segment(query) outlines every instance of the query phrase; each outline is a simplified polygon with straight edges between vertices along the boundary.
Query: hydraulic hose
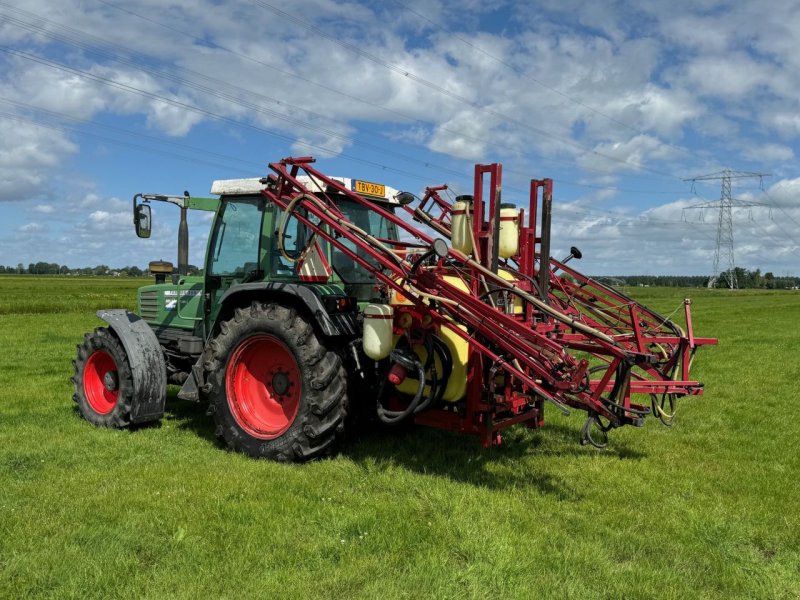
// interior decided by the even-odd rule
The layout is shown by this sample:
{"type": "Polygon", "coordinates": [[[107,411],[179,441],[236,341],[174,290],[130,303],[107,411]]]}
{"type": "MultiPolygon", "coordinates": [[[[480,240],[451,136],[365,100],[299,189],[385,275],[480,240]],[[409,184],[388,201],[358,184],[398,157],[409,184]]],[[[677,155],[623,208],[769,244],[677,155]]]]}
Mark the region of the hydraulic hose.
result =
{"type": "Polygon", "coordinates": [[[291,257],[286,251],[284,242],[286,226],[294,211],[295,206],[300,200],[313,197],[305,192],[294,197],[289,203],[283,213],[277,232],[277,241],[278,249],[283,258],[292,264],[297,261],[300,257],[291,257]]]}
{"type": "MultiPolygon", "coordinates": [[[[419,412],[427,408],[431,403],[438,391],[438,375],[436,367],[432,338],[428,336],[425,340],[425,346],[427,357],[423,368],[425,373],[428,373],[432,368],[429,386],[430,391],[423,401],[416,406],[413,412],[419,412]]],[[[423,386],[423,395],[424,393],[424,384],[423,386]]]]}
{"type": "Polygon", "coordinates": [[[432,338],[434,351],[438,354],[442,368],[442,377],[436,394],[433,401],[435,405],[441,403],[449,381],[450,375],[452,374],[453,362],[452,356],[445,342],[437,336],[432,334],[431,337],[432,338]]]}
{"type": "MultiPolygon", "coordinates": [[[[392,411],[387,409],[381,404],[380,399],[381,394],[378,395],[378,402],[377,413],[380,420],[385,423],[390,424],[395,424],[405,419],[413,413],[419,404],[423,394],[426,380],[425,375],[425,369],[421,361],[397,351],[393,351],[390,355],[391,360],[400,364],[407,368],[416,369],[418,375],[419,385],[416,393],[413,399],[405,409],[401,411],[392,411]]],[[[380,392],[382,392],[385,385],[385,381],[383,381],[380,392]]]]}
{"type": "Polygon", "coordinates": [[[410,369],[415,369],[419,375],[419,382],[416,394],[407,407],[401,411],[391,411],[378,404],[378,414],[381,421],[391,424],[399,422],[414,414],[422,411],[433,405],[437,405],[442,401],[453,367],[453,360],[446,343],[436,335],[431,334],[425,339],[427,358],[424,364],[403,350],[393,352],[390,356],[392,361],[410,369]],[[436,363],[437,356],[442,369],[440,378],[436,363]],[[424,399],[422,398],[426,385],[430,388],[429,393],[424,399]],[[426,375],[430,371],[430,379],[426,375]]]}

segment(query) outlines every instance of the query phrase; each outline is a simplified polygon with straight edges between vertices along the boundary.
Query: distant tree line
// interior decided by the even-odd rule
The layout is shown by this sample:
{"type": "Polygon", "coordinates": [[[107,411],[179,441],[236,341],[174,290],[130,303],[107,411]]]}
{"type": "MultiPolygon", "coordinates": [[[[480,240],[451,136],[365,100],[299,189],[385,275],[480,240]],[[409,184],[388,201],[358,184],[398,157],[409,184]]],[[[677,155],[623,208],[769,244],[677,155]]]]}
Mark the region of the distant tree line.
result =
{"type": "MultiPolygon", "coordinates": [[[[60,265],[56,263],[38,262],[28,264],[27,268],[23,263],[18,263],[16,267],[0,265],[0,274],[58,275],[105,276],[139,277],[149,275],[149,271],[136,266],[127,266],[119,268],[112,268],[106,265],[99,265],[92,267],[71,268],[66,265],[60,265]]],[[[203,272],[196,265],[188,265],[189,275],[198,275],[203,272]]]]}
{"type": "MultiPolygon", "coordinates": [[[[92,267],[70,268],[66,265],[60,265],[56,263],[39,262],[27,264],[19,263],[16,267],[0,265],[0,274],[62,275],[139,277],[149,275],[149,271],[135,266],[112,268],[106,265],[99,265],[92,267]]],[[[670,287],[707,287],[710,277],[704,276],[660,275],[595,276],[594,278],[615,286],[635,286],[670,287]]],[[[738,267],[735,269],[738,288],[773,289],[788,289],[800,287],[800,277],[792,276],[776,276],[771,272],[761,273],[760,269],[750,270],[738,267]]],[[[724,274],[715,281],[715,288],[729,288],[724,274]]],[[[194,265],[188,265],[189,275],[201,275],[203,270],[194,265]]]]}
{"type": "MultiPolygon", "coordinates": [[[[612,276],[596,278],[615,285],[630,286],[677,287],[708,287],[710,276],[702,276],[637,275],[635,276],[612,276]]],[[[776,276],[771,272],[762,273],[760,269],[750,270],[736,266],[735,273],[738,287],[753,289],[790,289],[800,287],[800,277],[792,276],[776,276]]],[[[728,288],[729,284],[725,273],[714,281],[714,288],[728,288]]]]}

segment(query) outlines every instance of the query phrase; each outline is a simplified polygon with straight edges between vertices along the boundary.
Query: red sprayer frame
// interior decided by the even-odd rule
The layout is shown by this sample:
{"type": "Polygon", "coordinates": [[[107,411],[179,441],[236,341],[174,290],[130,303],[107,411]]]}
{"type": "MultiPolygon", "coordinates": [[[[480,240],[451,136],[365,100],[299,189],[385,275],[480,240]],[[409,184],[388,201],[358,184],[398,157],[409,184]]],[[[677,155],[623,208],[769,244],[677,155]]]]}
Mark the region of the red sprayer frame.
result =
{"type": "MultiPolygon", "coordinates": [[[[583,275],[549,256],[552,180],[531,180],[528,225],[524,224],[525,211],[519,211],[519,253],[508,260],[501,259],[497,250],[501,202],[501,166],[476,164],[472,219],[475,258],[452,248],[438,258],[429,251],[425,260],[366,234],[350,223],[336,205],[335,196],[343,195],[395,224],[419,245],[431,248],[435,239],[378,203],[355,193],[311,167],[312,159],[304,156],[270,164],[273,171],[264,195],[319,236],[370,272],[387,295],[394,290],[412,303],[395,310],[395,328],[416,341],[446,327],[468,343],[468,385],[465,399],[455,405],[431,406],[414,413],[417,423],[479,435],[484,445],[499,444],[501,429],[521,422],[533,428],[543,425],[543,403],[549,400],[565,411],[567,406],[588,412],[581,440],[600,446],[592,430],[606,431],[626,424],[641,425],[646,415],[656,411],[663,422],[669,422],[676,397],[702,394],[702,384],[689,378],[690,361],[698,345],[715,344],[715,339],[693,337],[689,301],[684,301],[688,332],[616,290],[583,275]],[[631,394],[649,394],[650,406],[634,403],[631,394]],[[299,174],[309,175],[312,185],[301,183],[299,174]],[[398,316],[410,314],[403,329],[398,316]]],[[[447,238],[451,234],[452,206],[437,193],[447,186],[428,187],[417,208],[404,207],[413,217],[447,238]]]]}

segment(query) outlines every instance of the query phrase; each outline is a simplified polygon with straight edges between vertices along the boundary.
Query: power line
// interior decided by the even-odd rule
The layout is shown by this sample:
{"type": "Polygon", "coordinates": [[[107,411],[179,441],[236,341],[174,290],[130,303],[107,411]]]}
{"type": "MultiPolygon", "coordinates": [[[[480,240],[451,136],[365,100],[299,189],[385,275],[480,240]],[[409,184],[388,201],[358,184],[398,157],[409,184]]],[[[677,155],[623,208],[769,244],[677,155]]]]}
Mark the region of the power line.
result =
{"type": "MultiPolygon", "coordinates": [[[[170,80],[240,105],[250,109],[350,143],[355,140],[337,132],[252,104],[213,88],[209,88],[164,72],[146,68],[141,64],[100,50],[72,37],[55,34],[42,27],[20,21],[12,17],[4,16],[7,21],[60,42],[75,46],[92,53],[107,57],[152,75],[170,80]]],[[[367,101],[313,81],[212,42],[213,47],[251,61],[349,98],[423,124],[432,124],[367,101]]],[[[65,25],[48,20],[41,16],[0,2],[0,6],[47,23],[64,30],[75,32],[83,38],[91,38],[105,45],[151,60],[159,60],[153,57],[65,25]]],[[[672,195],[678,192],[630,189],[577,182],[559,178],[554,180],[560,184],[589,189],[611,190],[626,193],[672,195]]],[[[359,141],[360,146],[371,147],[390,155],[460,177],[461,172],[427,161],[408,156],[367,142],[359,141]]],[[[184,67],[176,67],[202,79],[261,98],[278,105],[289,106],[289,103],[213,78],[184,67]]],[[[96,0],[103,4],[203,43],[207,42],[175,28],[103,0],[96,0]]],[[[490,141],[436,125],[442,130],[469,139],[481,142],[490,141]]],[[[575,165],[570,162],[544,157],[540,157],[547,162],[575,165]]],[[[306,113],[322,119],[328,118],[307,109],[301,109],[306,113]]],[[[529,173],[516,172],[507,168],[506,172],[510,174],[516,173],[528,177],[529,173]]],[[[582,167],[588,171],[603,173],[608,172],[588,167],[582,167]]]]}
{"type": "MultiPolygon", "coordinates": [[[[206,154],[214,158],[260,167],[259,163],[189,145],[163,139],[122,128],[104,124],[94,123],[31,105],[0,97],[0,101],[14,106],[36,111],[51,117],[64,118],[80,124],[86,124],[116,132],[139,137],[157,142],[156,145],[145,146],[85,131],[78,132],[77,128],[48,122],[43,119],[35,119],[10,113],[0,112],[0,116],[12,120],[31,123],[37,126],[58,131],[74,131],[93,138],[142,151],[148,154],[156,154],[194,163],[201,163],[215,166],[219,163],[213,163],[190,156],[164,150],[161,145],[166,144],[197,153],[206,154]]],[[[688,225],[683,222],[624,214],[611,211],[606,211],[557,205],[556,211],[592,217],[600,216],[634,224],[644,223],[651,224],[661,224],[669,226],[688,225]]]]}
{"type": "Polygon", "coordinates": [[[331,34],[324,29],[280,9],[262,0],[253,0],[255,4],[293,23],[350,51],[408,79],[448,97],[500,119],[585,152],[638,169],[650,172],[666,179],[673,180],[677,179],[674,175],[656,170],[639,163],[635,163],[609,155],[587,147],[573,140],[559,136],[534,126],[487,106],[483,106],[449,89],[416,74],[402,66],[383,59],[355,45],[345,41],[331,34]]]}
{"type": "MultiPolygon", "coordinates": [[[[761,190],[766,197],[770,200],[772,206],[773,206],[783,213],[794,225],[800,227],[800,223],[799,223],[773,199],[767,191],[767,190],[762,187],[761,190]]],[[[782,186],[786,183],[783,181],[778,183],[778,186],[782,186]]]]}
{"type": "MultiPolygon", "coordinates": [[[[253,130],[262,134],[283,139],[292,143],[296,141],[293,137],[287,136],[265,128],[233,119],[229,117],[180,101],[173,99],[104,77],[71,67],[34,55],[5,46],[0,45],[0,51],[34,62],[109,86],[117,89],[162,102],[178,108],[204,115],[214,120],[253,130]]],[[[344,159],[359,162],[383,170],[395,172],[419,180],[429,182],[428,178],[424,178],[417,174],[380,163],[338,151],[338,156],[344,159]]],[[[324,152],[337,154],[335,150],[314,143],[302,141],[302,144],[310,148],[315,148],[324,152]]]]}
{"type": "MultiPolygon", "coordinates": [[[[55,120],[60,119],[72,121],[75,125],[49,121],[43,118],[26,117],[16,113],[1,113],[5,118],[23,121],[55,130],[93,137],[105,141],[142,150],[148,153],[155,153],[184,160],[197,161],[196,155],[206,155],[220,161],[226,161],[263,169],[263,163],[212,151],[205,148],[189,145],[123,128],[82,119],[63,113],[52,111],[26,103],[19,102],[0,96],[0,102],[20,108],[42,114],[55,120]],[[146,146],[130,143],[125,140],[104,136],[79,128],[78,125],[88,126],[136,137],[156,143],[154,145],[146,146]],[[187,156],[166,151],[161,147],[166,145],[192,152],[194,156],[187,156]]],[[[204,162],[211,166],[218,166],[219,162],[204,162]]],[[[241,173],[252,174],[252,169],[241,173]]]]}
{"type": "MultiPolygon", "coordinates": [[[[441,131],[469,140],[481,143],[491,143],[510,152],[516,152],[515,148],[483,138],[471,135],[464,132],[443,126],[432,121],[427,121],[373,102],[358,96],[353,95],[325,84],[317,82],[307,77],[281,68],[267,62],[232,49],[215,42],[199,38],[191,33],[160,22],[147,16],[104,0],[95,0],[101,4],[143,20],[201,44],[205,46],[214,48],[259,65],[285,76],[290,77],[331,93],[382,111],[413,123],[435,126],[441,131]]],[[[574,162],[548,157],[538,153],[534,153],[538,158],[546,162],[574,166],[574,162]]],[[[608,175],[611,171],[582,166],[582,170],[608,175]]],[[[588,185],[575,182],[567,182],[578,187],[593,187],[588,185]]],[[[601,189],[618,190],[612,186],[606,186],[601,189]]]]}
{"type": "MultiPolygon", "coordinates": [[[[219,166],[219,162],[213,162],[197,158],[195,155],[187,156],[172,152],[167,151],[158,147],[146,146],[132,142],[104,136],[91,132],[84,132],[81,135],[118,145],[142,151],[150,155],[159,155],[196,164],[204,164],[208,166],[219,166]]],[[[53,124],[12,113],[9,113],[0,111],[0,118],[31,124],[37,127],[61,132],[70,131],[75,130],[66,126],[53,124]]],[[[245,170],[239,173],[246,174],[245,170]]]]}
{"type": "MultiPolygon", "coordinates": [[[[261,166],[259,163],[185,144],[178,143],[118,127],[104,124],[92,123],[84,119],[79,119],[65,114],[47,110],[25,103],[18,102],[0,97],[0,101],[15,106],[35,110],[51,117],[60,117],[79,123],[123,133],[158,142],[156,146],[146,146],[85,131],[78,132],[82,135],[106,142],[135,149],[151,155],[155,154],[193,163],[199,163],[217,166],[218,162],[204,161],[193,155],[189,156],[167,151],[159,146],[167,144],[196,153],[206,154],[215,158],[248,165],[261,166]]],[[[702,237],[714,241],[713,237],[705,234],[697,223],[637,216],[613,212],[557,205],[553,207],[560,213],[567,213],[592,217],[600,216],[635,225],[642,223],[651,224],[660,224],[668,226],[690,226],[700,232],[702,237]]],[[[44,120],[25,117],[12,113],[0,112],[0,117],[26,123],[56,131],[79,131],[74,127],[51,123],[44,120]]],[[[756,253],[756,257],[768,264],[769,260],[756,253]]],[[[766,235],[770,234],[754,221],[753,225],[759,227],[766,235]]],[[[243,174],[250,174],[250,171],[242,171],[243,174]]],[[[774,241],[767,245],[777,245],[774,241]]]]}
{"type": "MultiPolygon", "coordinates": [[[[353,139],[337,132],[263,107],[212,87],[205,86],[177,76],[145,67],[141,64],[110,53],[99,50],[79,40],[72,39],[52,33],[41,27],[26,24],[8,16],[0,15],[0,18],[16,26],[34,31],[63,43],[100,56],[104,56],[117,62],[131,66],[141,72],[172,81],[186,87],[246,108],[251,111],[273,117],[299,127],[340,140],[346,143],[354,143],[353,139]]],[[[433,168],[457,176],[462,176],[461,172],[438,165],[360,140],[359,146],[380,151],[384,154],[428,168],[433,168]]],[[[218,84],[223,88],[228,87],[280,104],[278,100],[241,88],[184,68],[194,75],[218,84]]],[[[305,111],[312,115],[323,118],[321,114],[305,111]]]]}
{"type": "MultiPolygon", "coordinates": [[[[506,67],[514,73],[583,108],[606,119],[615,124],[641,135],[650,135],[648,132],[620,120],[596,108],[591,106],[572,96],[523,71],[507,61],[489,52],[460,35],[449,30],[440,24],[415,10],[399,0],[393,0],[396,5],[400,6],[449,36],[457,40],[483,55],[506,67]]],[[[661,144],[697,158],[699,155],[687,149],[658,139],[661,144]]]]}
{"type": "MultiPolygon", "coordinates": [[[[346,142],[354,143],[352,138],[326,128],[270,110],[214,88],[210,88],[168,73],[148,68],[139,63],[94,47],[75,37],[60,35],[41,27],[1,14],[0,17],[13,25],[35,32],[61,43],[73,46],[96,55],[106,57],[156,77],[166,79],[252,110],[346,142]]],[[[372,148],[395,157],[456,176],[462,176],[461,172],[391,150],[362,141],[359,146],[372,148]]],[[[271,97],[235,86],[184,67],[179,69],[218,85],[222,88],[230,87],[243,93],[255,96],[285,107],[286,103],[271,97]]],[[[557,179],[559,184],[595,189],[612,189],[616,191],[628,193],[663,194],[670,195],[676,193],[665,191],[631,190],[610,186],[603,186],[557,179]]],[[[73,28],[42,19],[56,27],[75,32],[84,38],[91,38],[101,43],[148,59],[152,57],[73,28]]],[[[310,115],[324,119],[325,117],[312,111],[304,110],[310,115]]],[[[19,13],[36,16],[20,9],[12,9],[19,13]]],[[[515,173],[510,169],[506,169],[507,173],[515,173]]]]}
{"type": "MultiPolygon", "coordinates": [[[[354,160],[358,160],[361,162],[365,162],[361,159],[356,159],[354,160]]],[[[354,157],[349,157],[345,156],[350,159],[354,159],[354,157]]],[[[268,132],[272,135],[274,135],[274,133],[270,132],[268,132]]],[[[620,189],[618,188],[609,188],[612,189],[620,189]]],[[[568,182],[561,182],[564,183],[570,183],[568,182]]],[[[179,79],[178,79],[178,81],[183,81],[179,79]]],[[[237,123],[241,125],[242,124],[237,122],[237,123]]],[[[592,186],[587,186],[590,187],[594,187],[592,186]]],[[[406,173],[410,175],[412,174],[406,173]]],[[[582,184],[578,184],[576,185],[580,185],[582,184]]],[[[599,187],[601,186],[597,186],[595,187],[599,187]]],[[[667,192],[665,193],[669,193],[671,192],[667,192]]],[[[607,188],[602,188],[605,189],[607,188]]],[[[656,221],[651,221],[654,222],[656,221]]]]}

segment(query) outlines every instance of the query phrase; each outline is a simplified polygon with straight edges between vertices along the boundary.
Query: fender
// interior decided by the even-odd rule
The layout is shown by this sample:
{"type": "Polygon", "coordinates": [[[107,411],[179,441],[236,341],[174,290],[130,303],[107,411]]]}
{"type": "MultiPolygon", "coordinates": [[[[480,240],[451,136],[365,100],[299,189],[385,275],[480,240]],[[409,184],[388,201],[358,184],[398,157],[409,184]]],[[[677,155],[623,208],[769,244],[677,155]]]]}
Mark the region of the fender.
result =
{"type": "Polygon", "coordinates": [[[273,298],[280,300],[283,296],[291,306],[298,299],[303,303],[310,314],[319,326],[323,334],[327,336],[356,335],[358,330],[354,314],[346,313],[329,313],[318,295],[307,285],[279,282],[255,282],[231,286],[219,300],[223,306],[230,298],[242,294],[267,293],[273,298]]]}
{"type": "Polygon", "coordinates": [[[162,349],[152,329],[143,319],[134,313],[123,309],[98,310],[96,315],[107,323],[120,340],[126,352],[131,369],[134,389],[131,422],[140,423],[158,420],[163,416],[166,397],[166,366],[162,349]]]}

